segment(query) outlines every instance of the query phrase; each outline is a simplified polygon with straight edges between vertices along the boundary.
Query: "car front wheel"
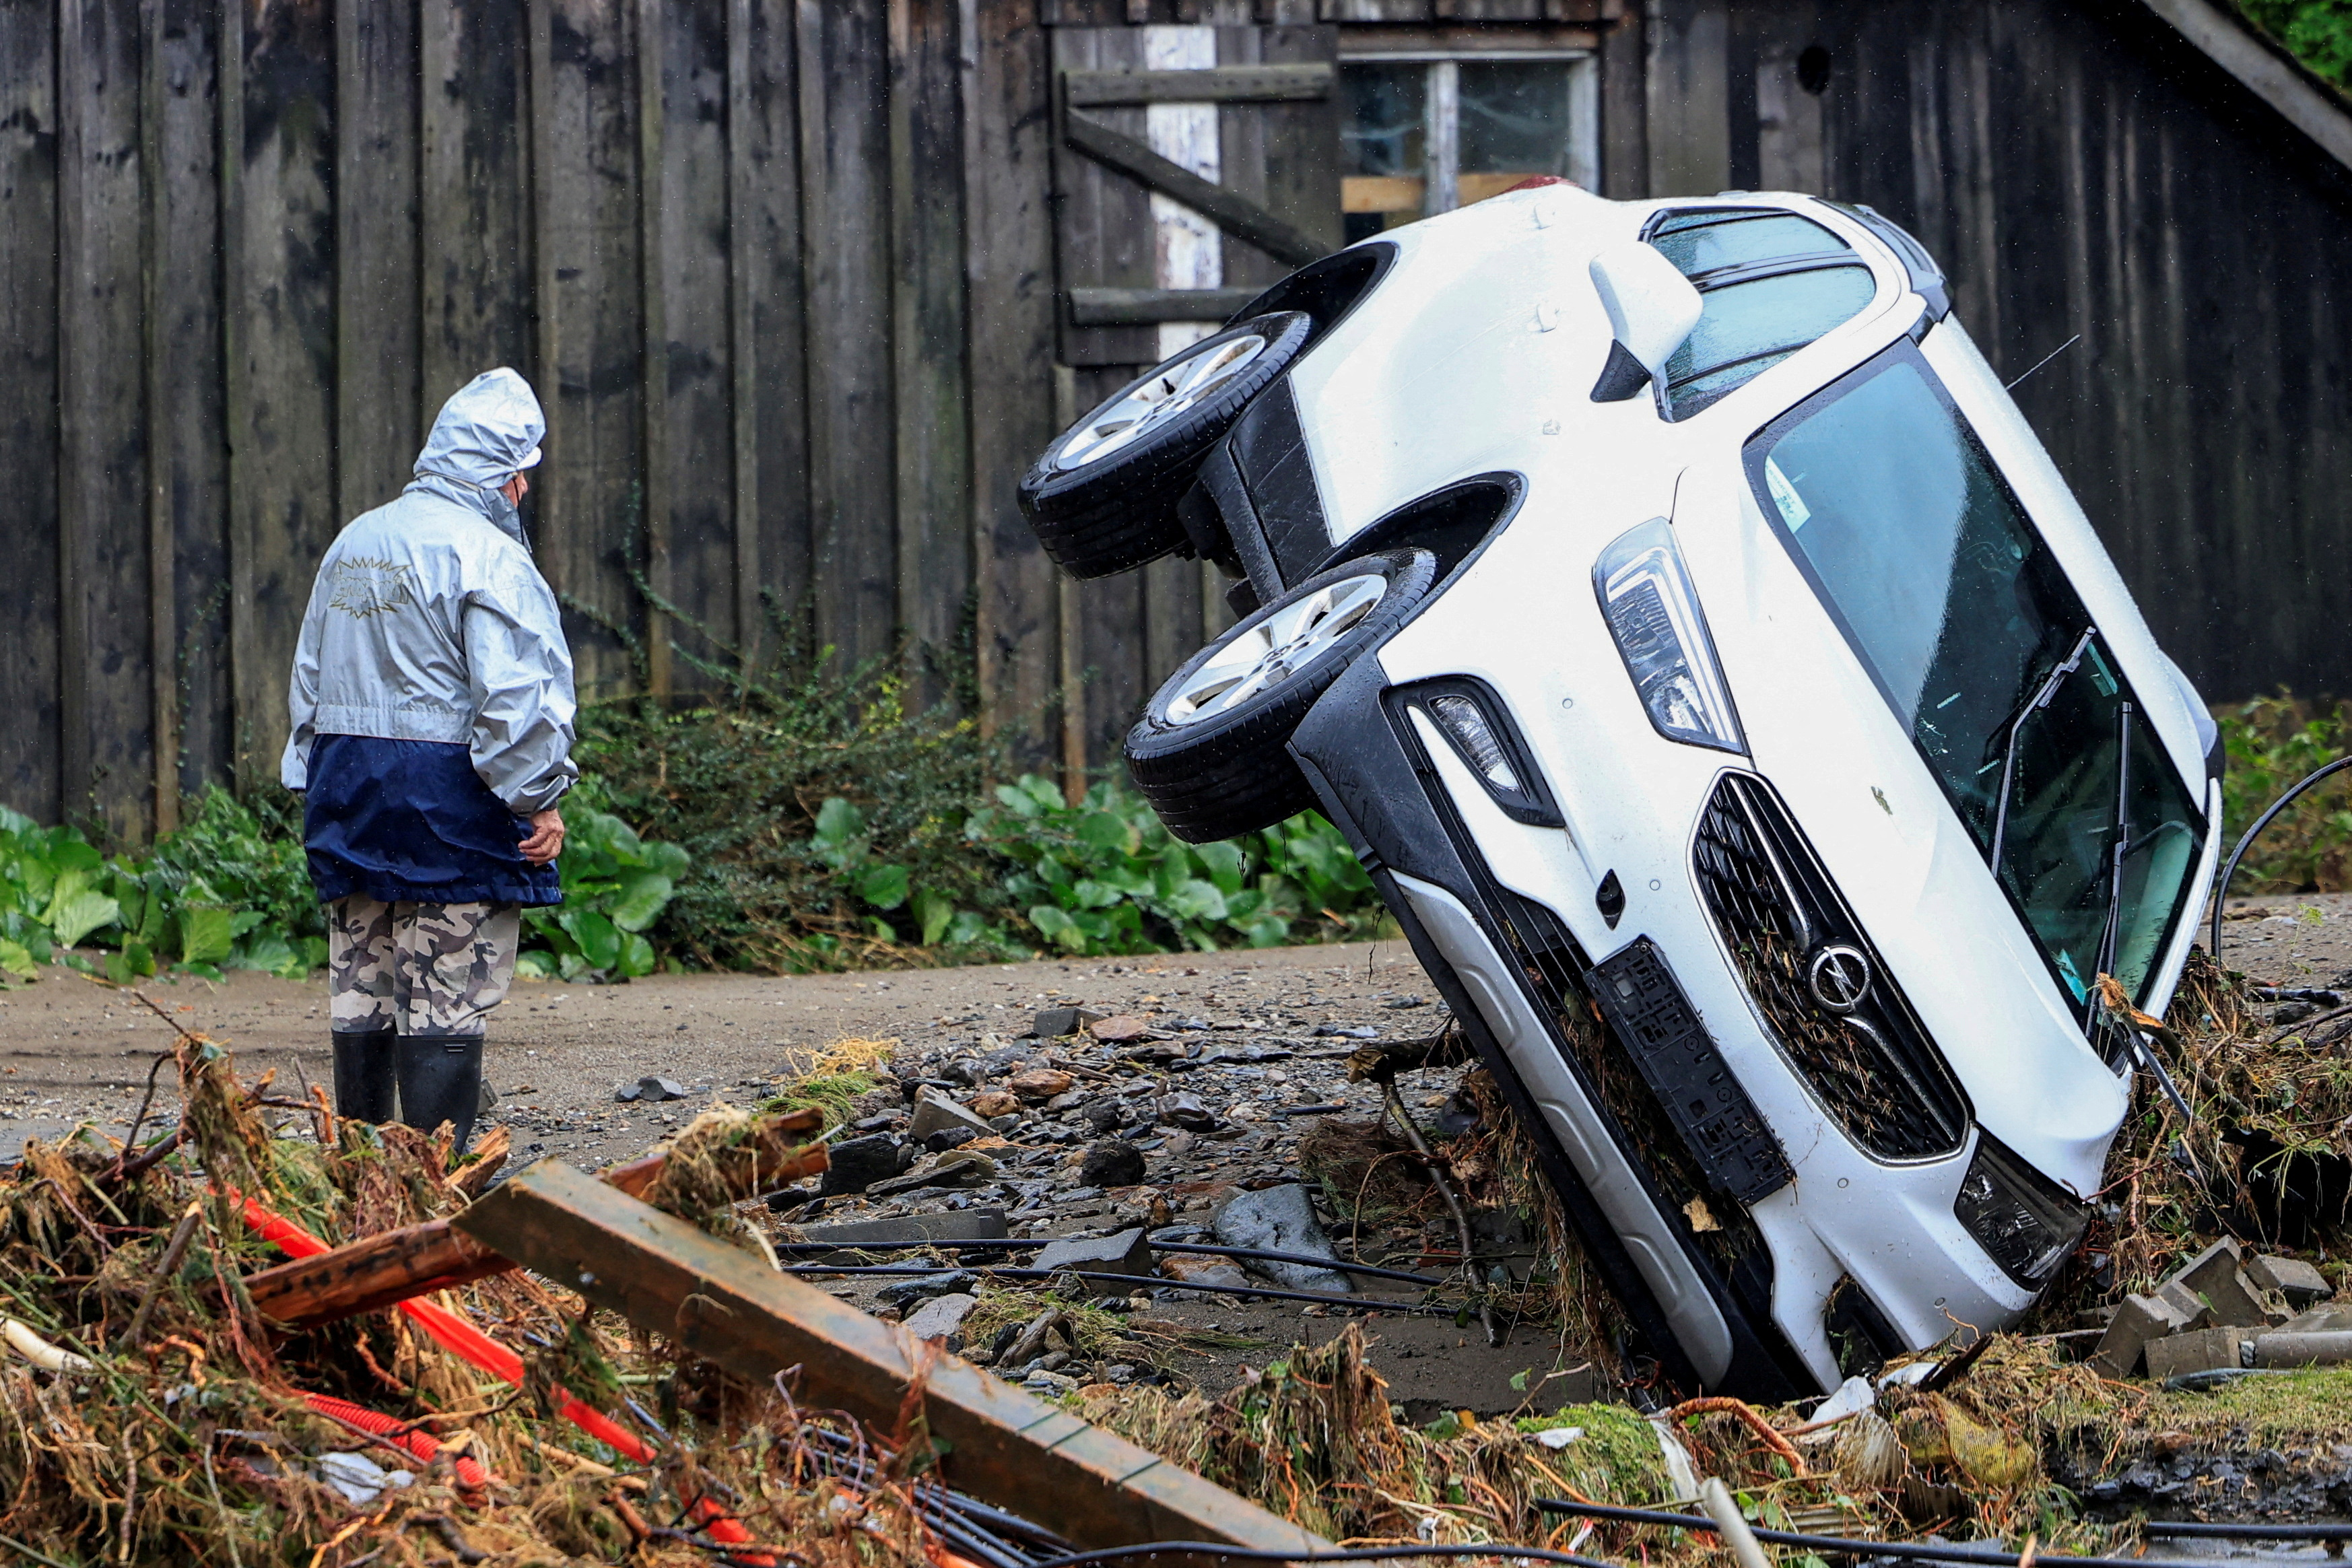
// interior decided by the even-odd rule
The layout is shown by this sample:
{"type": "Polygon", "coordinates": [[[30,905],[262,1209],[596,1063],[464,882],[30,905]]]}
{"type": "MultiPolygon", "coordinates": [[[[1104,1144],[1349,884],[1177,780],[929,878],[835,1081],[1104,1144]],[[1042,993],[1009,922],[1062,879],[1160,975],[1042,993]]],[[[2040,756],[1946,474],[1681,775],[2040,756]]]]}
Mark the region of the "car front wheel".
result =
{"type": "Polygon", "coordinates": [[[1248,616],[1190,660],[1157,691],[1126,740],[1126,753],[1134,782],[1174,835],[1189,842],[1211,841],[1272,826],[1317,802],[1286,746],[1305,713],[1362,652],[1386,638],[1432,591],[1437,576],[1436,559],[1427,549],[1409,549],[1368,555],[1326,570],[1248,616]]]}

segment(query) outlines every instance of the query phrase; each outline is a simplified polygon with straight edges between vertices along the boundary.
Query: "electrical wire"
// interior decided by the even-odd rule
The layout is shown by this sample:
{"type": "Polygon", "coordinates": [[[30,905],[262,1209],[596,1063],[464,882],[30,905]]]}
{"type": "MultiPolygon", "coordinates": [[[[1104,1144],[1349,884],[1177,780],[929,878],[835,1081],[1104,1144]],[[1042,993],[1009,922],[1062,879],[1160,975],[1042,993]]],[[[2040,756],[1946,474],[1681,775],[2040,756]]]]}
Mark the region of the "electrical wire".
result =
{"type": "MultiPolygon", "coordinates": [[[[1817,1553],[1843,1552],[1856,1555],[1924,1562],[1977,1564],[2015,1563],[2018,1552],[1992,1543],[1968,1545],[1938,1542],[1865,1541],[1771,1530],[1751,1526],[1758,1541],[1797,1547],[1817,1553]]],[[[1532,1500],[1538,1510],[1574,1516],[1713,1532],[1718,1528],[1708,1516],[1683,1514],[1549,1498],[1538,1498],[1532,1500]]],[[[2039,1553],[2036,1562],[2070,1564],[2070,1568],[2148,1568],[2145,1559],[2109,1558],[2039,1553]]],[[[2224,1568],[2221,1565],[2182,1561],[2168,1563],[2167,1568],[2224,1568]]]]}
{"type": "MultiPolygon", "coordinates": [[[[1224,1295],[1306,1301],[1412,1315],[1456,1316],[1456,1307],[1337,1293],[1297,1291],[1255,1285],[1229,1286],[1206,1282],[1097,1271],[1059,1269],[984,1268],[972,1271],[1004,1279],[1048,1280],[1065,1275],[1081,1280],[1122,1284],[1131,1289],[1148,1287],[1224,1295]]],[[[801,1264],[782,1266],[782,1272],[796,1275],[886,1275],[914,1276],[962,1271],[956,1269],[934,1265],[850,1265],[801,1264]]]]}
{"type": "MultiPolygon", "coordinates": [[[[1448,1282],[1431,1276],[1286,1251],[1200,1243],[1150,1242],[1153,1250],[1284,1262],[1432,1287],[1448,1282]]],[[[1062,1238],[1046,1237],[910,1241],[899,1243],[861,1243],[772,1241],[777,1251],[814,1251],[883,1253],[934,1248],[943,1250],[1014,1250],[1041,1249],[1062,1238]]]]}
{"type": "Polygon", "coordinates": [[[2226,862],[2211,892],[2213,907],[2209,952],[2219,964],[2224,901],[2230,883],[2242,860],[2256,838],[2285,807],[2309,789],[2332,775],[2352,766],[2352,754],[2323,765],[2279,797],[2243,833],[2226,862]]]}
{"type": "Polygon", "coordinates": [[[1356,1563],[1443,1557],[1490,1557],[1566,1564],[1575,1568],[1622,1568],[1617,1564],[1575,1553],[1507,1544],[1425,1544],[1296,1552],[1239,1547],[1223,1543],[1171,1541],[1148,1542],[1075,1553],[1038,1561],[1030,1568],[1077,1568],[1083,1564],[1162,1555],[1203,1556],[1230,1561],[1284,1563],[1356,1563]]]}
{"type": "Polygon", "coordinates": [[[2144,1520],[2142,1532],[2157,1539],[2199,1539],[2331,1542],[2352,1541],[2352,1523],[2279,1524],[2144,1520]]]}

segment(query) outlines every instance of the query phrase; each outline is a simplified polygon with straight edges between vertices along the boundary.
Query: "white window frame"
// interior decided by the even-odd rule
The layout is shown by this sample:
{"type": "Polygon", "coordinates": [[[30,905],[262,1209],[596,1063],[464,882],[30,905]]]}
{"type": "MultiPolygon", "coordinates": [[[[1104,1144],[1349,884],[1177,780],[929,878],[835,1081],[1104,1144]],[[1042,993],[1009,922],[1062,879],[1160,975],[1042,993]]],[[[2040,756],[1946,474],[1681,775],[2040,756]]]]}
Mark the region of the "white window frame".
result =
{"type": "Polygon", "coordinates": [[[1342,72],[1354,66],[1425,66],[1423,216],[1455,210],[1460,204],[1459,68],[1464,64],[1569,63],[1569,179],[1587,190],[1599,191],[1601,143],[1599,61],[1595,51],[1584,48],[1538,48],[1353,50],[1343,44],[1339,64],[1342,72]]]}

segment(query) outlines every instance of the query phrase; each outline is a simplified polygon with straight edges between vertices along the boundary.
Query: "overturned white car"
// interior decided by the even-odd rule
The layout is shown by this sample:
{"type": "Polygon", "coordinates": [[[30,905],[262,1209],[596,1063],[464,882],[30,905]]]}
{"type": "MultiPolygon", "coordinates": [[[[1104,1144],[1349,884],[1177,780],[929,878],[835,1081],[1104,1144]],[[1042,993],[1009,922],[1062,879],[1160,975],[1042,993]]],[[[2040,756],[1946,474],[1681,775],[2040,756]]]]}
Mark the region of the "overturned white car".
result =
{"type": "Polygon", "coordinates": [[[2131,1045],[2099,1004],[2098,976],[2159,1014],[2179,973],[2219,844],[2219,746],[2203,705],[2153,640],[2093,530],[2001,385],[1955,320],[1937,267],[1913,239],[1873,212],[1780,193],[1618,204],[1560,183],[1517,192],[1367,241],[1305,269],[1064,434],[1029,474],[1023,497],[1043,541],[1066,570],[1095,576],[1180,550],[1224,564],[1245,618],[1165,683],[1128,740],[1132,776],[1174,831],[1196,841],[1258,827],[1315,804],[1345,831],[1546,1155],[1549,1174],[1670,1382],[1764,1397],[1814,1393],[1886,1356],[2013,1319],[2078,1243],[2130,1090],[2131,1045]]]}

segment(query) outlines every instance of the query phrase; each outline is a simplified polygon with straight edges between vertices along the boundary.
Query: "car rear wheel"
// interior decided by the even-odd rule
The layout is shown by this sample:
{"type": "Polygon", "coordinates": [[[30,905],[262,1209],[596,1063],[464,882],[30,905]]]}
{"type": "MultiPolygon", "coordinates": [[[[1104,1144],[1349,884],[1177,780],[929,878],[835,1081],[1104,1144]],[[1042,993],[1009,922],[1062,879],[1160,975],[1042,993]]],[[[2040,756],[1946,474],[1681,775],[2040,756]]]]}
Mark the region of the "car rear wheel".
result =
{"type": "Polygon", "coordinates": [[[1176,507],[1212,447],[1253,400],[1284,371],[1306,344],[1313,327],[1309,316],[1296,311],[1261,315],[1200,341],[1134,381],[1063,433],[1031,467],[1019,485],[1018,500],[1049,557],[1076,578],[1091,579],[1130,570],[1175,551],[1189,541],[1176,507]]]}
{"type": "Polygon", "coordinates": [[[1424,549],[1409,549],[1369,555],[1327,570],[1247,617],[1183,665],[1156,693],[1127,738],[1126,752],[1132,779],[1174,835],[1189,842],[1205,842],[1269,827],[1317,803],[1307,780],[1286,749],[1292,734],[1310,706],[1363,651],[1385,638],[1429,595],[1437,577],[1435,556],[1424,549]]]}

